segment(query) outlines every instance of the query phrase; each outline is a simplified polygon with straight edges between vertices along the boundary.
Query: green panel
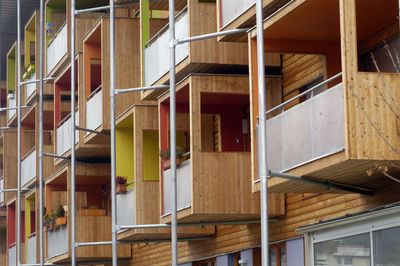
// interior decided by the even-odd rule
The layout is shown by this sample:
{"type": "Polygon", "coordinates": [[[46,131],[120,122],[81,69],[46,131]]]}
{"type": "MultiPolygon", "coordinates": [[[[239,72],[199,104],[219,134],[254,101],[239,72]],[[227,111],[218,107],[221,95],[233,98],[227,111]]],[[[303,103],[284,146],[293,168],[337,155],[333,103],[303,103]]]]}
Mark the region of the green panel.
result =
{"type": "Polygon", "coordinates": [[[143,181],[158,181],[160,172],[159,169],[159,138],[157,130],[144,130],[143,133],[143,181]]]}
{"type": "Polygon", "coordinates": [[[127,177],[128,183],[134,181],[134,161],[133,144],[134,146],[133,139],[133,132],[132,128],[117,128],[116,131],[116,175],[119,176],[127,177]]]}
{"type": "Polygon", "coordinates": [[[15,90],[16,82],[16,71],[15,73],[16,67],[15,56],[10,55],[7,59],[7,63],[8,75],[7,73],[8,88],[7,86],[8,91],[13,91],[15,90]]]}

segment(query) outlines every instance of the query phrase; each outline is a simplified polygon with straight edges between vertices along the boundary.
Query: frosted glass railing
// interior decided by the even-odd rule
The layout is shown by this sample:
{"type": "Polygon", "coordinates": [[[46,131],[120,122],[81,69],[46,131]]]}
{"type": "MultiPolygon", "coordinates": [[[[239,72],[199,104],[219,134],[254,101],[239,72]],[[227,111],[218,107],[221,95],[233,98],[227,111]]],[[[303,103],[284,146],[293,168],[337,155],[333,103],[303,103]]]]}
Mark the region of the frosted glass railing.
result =
{"type": "MultiPolygon", "coordinates": [[[[16,107],[16,100],[15,93],[13,94],[9,94],[8,97],[8,107],[16,107]]],[[[16,109],[11,109],[9,110],[8,111],[8,120],[11,120],[14,116],[16,113],[16,109]]]]}
{"type": "Polygon", "coordinates": [[[100,126],[102,125],[103,103],[103,91],[100,89],[97,93],[92,96],[86,103],[86,127],[89,129],[95,130],[100,126]]]}
{"type": "MultiPolygon", "coordinates": [[[[2,179],[4,178],[0,179],[0,190],[3,190],[4,188],[4,179],[2,179]]],[[[1,204],[4,200],[4,192],[0,192],[0,202],[1,204]]]]}
{"type": "MultiPolygon", "coordinates": [[[[35,92],[36,88],[36,83],[31,83],[26,85],[26,95],[25,100],[26,100],[35,92]]],[[[32,81],[36,80],[36,73],[32,73],[30,77],[27,81],[32,81]]]]}
{"type": "Polygon", "coordinates": [[[117,194],[117,216],[118,224],[123,225],[134,225],[135,223],[135,193],[134,188],[130,188],[127,192],[119,194],[117,194]]]}
{"type": "Polygon", "coordinates": [[[241,15],[255,4],[255,0],[221,0],[221,19],[222,27],[224,27],[231,23],[234,20],[241,15]]]}
{"type": "MultiPolygon", "coordinates": [[[[66,152],[71,149],[71,141],[72,123],[70,115],[69,115],[61,122],[60,123],[56,131],[57,155],[61,156],[66,152]]],[[[79,111],[75,112],[76,125],[80,124],[79,123],[79,111]]],[[[79,134],[78,130],[75,130],[75,134],[76,142],[77,144],[79,140],[79,134]]]]}
{"type": "MultiPolygon", "coordinates": [[[[177,191],[179,191],[177,201],[177,209],[180,210],[187,208],[191,206],[191,158],[182,163],[177,169],[177,191]]],[[[163,172],[163,215],[171,213],[172,209],[172,180],[173,174],[171,168],[163,172]]]]}
{"type": "Polygon", "coordinates": [[[60,227],[51,231],[48,232],[48,258],[52,258],[56,256],[61,255],[68,252],[68,229],[67,225],[60,225],[60,227]]]}
{"type": "MultiPolygon", "coordinates": [[[[8,249],[8,265],[11,266],[16,266],[16,246],[13,246],[13,247],[8,249]]],[[[15,243],[13,244],[15,245],[15,243]]]]}
{"type": "Polygon", "coordinates": [[[22,161],[21,164],[21,170],[22,186],[26,185],[28,183],[34,178],[36,177],[36,150],[34,149],[28,153],[22,161]]]}
{"type": "Polygon", "coordinates": [[[67,25],[65,22],[63,26],[54,37],[48,46],[47,51],[47,74],[49,74],[60,61],[67,53],[68,45],[68,30],[67,25]]]}
{"type": "Polygon", "coordinates": [[[28,238],[27,243],[27,263],[30,264],[35,264],[36,262],[36,236],[35,236],[28,238]]]}
{"type": "Polygon", "coordinates": [[[268,169],[276,171],[286,171],[307,163],[343,150],[345,146],[344,137],[344,117],[343,94],[342,84],[339,84],[311,98],[272,118],[267,121],[267,137],[268,143],[267,147],[268,169]]]}
{"type": "MultiPolygon", "coordinates": [[[[145,85],[150,86],[152,85],[169,71],[169,45],[168,47],[169,39],[169,29],[166,29],[160,36],[150,43],[148,47],[144,50],[145,70],[145,85]]],[[[176,39],[181,39],[189,37],[188,14],[186,13],[176,21],[176,39]]],[[[176,66],[182,61],[188,56],[188,45],[186,42],[185,44],[179,45],[179,49],[176,49],[176,66]]]]}

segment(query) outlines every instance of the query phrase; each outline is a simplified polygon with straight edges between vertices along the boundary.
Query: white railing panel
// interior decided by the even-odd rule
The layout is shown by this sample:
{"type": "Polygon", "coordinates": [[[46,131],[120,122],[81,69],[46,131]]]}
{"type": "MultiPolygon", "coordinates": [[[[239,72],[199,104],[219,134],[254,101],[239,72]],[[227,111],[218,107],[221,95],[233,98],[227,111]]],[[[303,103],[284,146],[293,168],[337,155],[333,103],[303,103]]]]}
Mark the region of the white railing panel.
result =
{"type": "Polygon", "coordinates": [[[51,258],[65,253],[68,252],[68,229],[67,225],[59,225],[61,226],[57,229],[48,232],[48,258],[51,258]]]}
{"type": "MultiPolygon", "coordinates": [[[[0,190],[3,190],[4,188],[4,179],[1,179],[0,182],[0,190]]],[[[0,202],[1,204],[4,200],[4,192],[0,192],[0,202]]]]}
{"type": "MultiPolygon", "coordinates": [[[[191,206],[191,159],[190,159],[183,162],[177,169],[177,191],[179,191],[177,201],[177,209],[180,210],[187,208],[191,206]]],[[[172,209],[172,180],[173,174],[171,168],[163,172],[163,213],[167,214],[171,213],[172,209]]]]}
{"type": "Polygon", "coordinates": [[[127,192],[119,194],[117,194],[117,220],[119,225],[134,225],[135,223],[135,193],[134,188],[130,188],[127,192]]]}
{"type": "MultiPolygon", "coordinates": [[[[16,100],[15,93],[13,94],[9,94],[8,97],[8,107],[16,107],[16,100]]],[[[8,120],[11,120],[14,116],[16,113],[16,109],[10,109],[12,110],[8,110],[8,120]]]]}
{"type": "Polygon", "coordinates": [[[35,264],[36,262],[36,236],[29,238],[27,242],[27,263],[30,264],[35,264]]]}
{"type": "MultiPolygon", "coordinates": [[[[56,137],[57,141],[57,155],[61,156],[66,152],[71,149],[71,140],[72,122],[70,117],[69,119],[65,121],[62,125],[57,128],[56,137]]],[[[75,112],[76,125],[80,124],[79,123],[79,111],[75,112]]],[[[77,129],[75,132],[76,143],[78,143],[79,139],[79,132],[77,129]]]]}
{"type": "Polygon", "coordinates": [[[255,0],[221,0],[221,17],[222,27],[224,27],[229,24],[234,20],[241,15],[251,7],[255,4],[255,0]]]}
{"type": "Polygon", "coordinates": [[[89,129],[95,130],[100,126],[102,125],[103,103],[103,92],[104,91],[100,90],[86,103],[86,127],[89,129]]]}
{"type": "MultiPolygon", "coordinates": [[[[26,85],[26,95],[25,100],[27,100],[36,90],[36,84],[38,83],[31,83],[26,85]]],[[[27,81],[32,81],[36,80],[36,73],[34,73],[36,72],[32,73],[30,77],[27,81]]]]}
{"type": "Polygon", "coordinates": [[[47,49],[47,74],[49,74],[60,61],[67,53],[68,45],[68,31],[67,24],[65,23],[56,36],[49,45],[47,49]]]}
{"type": "Polygon", "coordinates": [[[15,246],[13,247],[8,249],[8,260],[9,264],[7,265],[12,266],[16,266],[16,248],[15,246]]]}
{"type": "Polygon", "coordinates": [[[286,171],[315,160],[338,152],[344,150],[344,111],[342,90],[342,84],[339,84],[296,106],[272,118],[267,121],[267,135],[268,143],[267,147],[268,157],[268,169],[276,171],[286,171]]]}
{"type": "MultiPolygon", "coordinates": [[[[169,45],[168,47],[169,39],[169,28],[167,30],[147,47],[144,52],[145,60],[145,86],[150,86],[152,85],[169,71],[169,45]]],[[[180,19],[176,21],[176,39],[180,39],[189,37],[188,15],[186,12],[180,19]]],[[[187,57],[189,52],[187,43],[183,44],[184,45],[179,45],[179,49],[176,49],[176,66],[187,57]]]]}
{"type": "Polygon", "coordinates": [[[36,150],[33,150],[29,155],[25,157],[25,158],[21,163],[21,170],[22,186],[26,185],[26,184],[34,178],[36,177],[36,150]]]}

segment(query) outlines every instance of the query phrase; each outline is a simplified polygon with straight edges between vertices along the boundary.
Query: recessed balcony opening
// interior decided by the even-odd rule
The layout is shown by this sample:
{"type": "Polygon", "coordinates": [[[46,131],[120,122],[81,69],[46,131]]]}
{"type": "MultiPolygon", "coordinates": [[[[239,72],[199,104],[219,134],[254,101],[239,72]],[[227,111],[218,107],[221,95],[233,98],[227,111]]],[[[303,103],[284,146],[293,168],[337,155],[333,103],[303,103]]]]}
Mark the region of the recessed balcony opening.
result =
{"type": "MultiPolygon", "coordinates": [[[[72,130],[71,117],[71,103],[70,105],[71,97],[71,71],[69,66],[60,76],[55,82],[55,94],[54,99],[55,103],[54,108],[54,129],[56,136],[56,145],[55,149],[57,155],[62,155],[71,149],[71,134],[72,130]]],[[[78,77],[79,69],[78,60],[76,60],[77,67],[75,77],[75,106],[78,106],[78,77]]],[[[80,124],[79,123],[79,111],[77,107],[75,112],[76,120],[76,125],[80,124]]],[[[76,142],[80,141],[79,140],[79,135],[77,130],[76,133],[76,142]]]]}
{"type": "MultiPolygon", "coordinates": [[[[8,258],[8,265],[16,265],[17,258],[16,249],[16,239],[17,221],[16,203],[15,198],[12,202],[7,205],[7,236],[8,258]]],[[[21,248],[23,249],[25,245],[25,214],[24,205],[22,205],[21,208],[21,248]]]]}
{"type": "MultiPolygon", "coordinates": [[[[17,97],[16,93],[17,83],[17,69],[18,71],[17,61],[18,61],[16,57],[17,53],[16,46],[16,41],[10,49],[7,54],[7,64],[6,62],[7,70],[7,107],[17,107],[17,97]]],[[[16,126],[16,109],[7,110],[7,121],[9,126],[16,126]]],[[[21,50],[21,62],[25,61],[24,60],[24,54],[25,56],[24,50],[21,50]]],[[[21,47],[23,47],[23,42],[21,42],[21,47]]],[[[22,72],[22,66],[20,66],[21,70],[22,72]]]]}
{"type": "MultiPolygon", "coordinates": [[[[36,10],[25,27],[25,33],[24,48],[25,52],[24,67],[22,71],[22,81],[31,81],[36,80],[36,72],[35,68],[36,62],[36,55],[35,57],[36,49],[36,39],[39,34],[37,34],[36,29],[37,22],[36,18],[39,17],[39,13],[36,10]]],[[[37,85],[36,83],[32,83],[24,86],[24,93],[23,91],[24,96],[23,100],[25,101],[29,99],[36,90],[37,85]]]]}
{"type": "Polygon", "coordinates": [[[400,57],[398,49],[400,44],[399,25],[399,2],[396,0],[381,1],[375,0],[365,2],[356,0],[356,16],[357,40],[358,70],[364,72],[374,72],[395,73],[399,72],[400,57]],[[373,20],[370,19],[373,15],[373,20]]]}
{"type": "Polygon", "coordinates": [[[25,197],[25,226],[26,230],[25,234],[26,246],[26,262],[29,264],[35,264],[37,260],[36,259],[36,250],[38,234],[37,235],[36,224],[36,195],[34,191],[33,193],[25,197]]]}

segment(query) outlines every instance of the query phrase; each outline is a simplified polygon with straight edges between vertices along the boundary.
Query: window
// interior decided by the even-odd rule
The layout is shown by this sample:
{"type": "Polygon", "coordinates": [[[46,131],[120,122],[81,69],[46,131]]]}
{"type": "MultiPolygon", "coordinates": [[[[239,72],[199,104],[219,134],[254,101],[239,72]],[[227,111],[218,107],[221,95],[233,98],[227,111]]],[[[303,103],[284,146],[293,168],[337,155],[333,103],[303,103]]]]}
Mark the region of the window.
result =
{"type": "Polygon", "coordinates": [[[286,247],[285,243],[281,244],[280,244],[273,246],[270,247],[269,259],[270,263],[271,266],[287,266],[287,260],[286,247]]]}
{"type": "Polygon", "coordinates": [[[213,258],[209,259],[196,262],[193,262],[193,266],[215,266],[216,264],[216,258],[213,258]]]}
{"type": "Polygon", "coordinates": [[[400,265],[400,227],[390,228],[391,229],[380,230],[373,233],[374,249],[374,264],[377,266],[385,266],[400,265]]]}

